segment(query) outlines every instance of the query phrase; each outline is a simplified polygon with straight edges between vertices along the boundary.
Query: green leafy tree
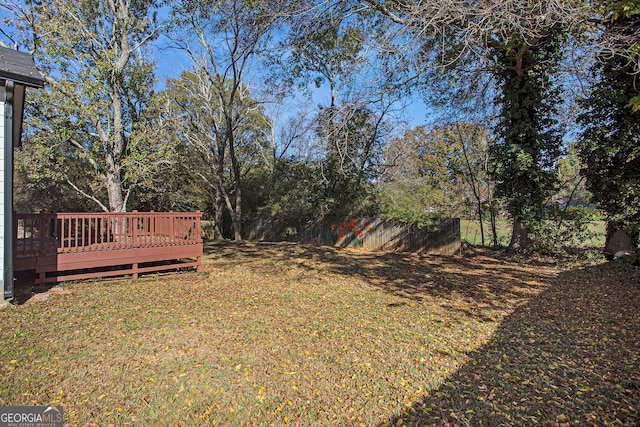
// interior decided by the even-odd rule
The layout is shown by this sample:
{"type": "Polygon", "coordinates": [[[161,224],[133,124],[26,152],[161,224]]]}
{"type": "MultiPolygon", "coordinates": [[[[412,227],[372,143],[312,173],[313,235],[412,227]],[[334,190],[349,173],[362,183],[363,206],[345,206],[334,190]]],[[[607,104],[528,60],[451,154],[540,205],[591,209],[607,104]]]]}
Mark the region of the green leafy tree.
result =
{"type": "Polygon", "coordinates": [[[612,1],[606,3],[603,33],[603,40],[617,39],[616,49],[604,49],[593,70],[598,79],[590,94],[583,102],[584,114],[579,118],[584,128],[578,147],[583,166],[582,173],[587,177],[587,186],[593,195],[593,200],[606,214],[608,222],[608,237],[618,230],[624,230],[637,247],[640,230],[640,156],[638,151],[640,146],[640,109],[637,102],[640,95],[638,88],[638,47],[637,30],[640,26],[640,7],[637,2],[612,1]]]}
{"type": "Polygon", "coordinates": [[[373,112],[363,107],[351,109],[348,105],[337,111],[330,108],[325,115],[321,113],[318,132],[320,137],[326,144],[327,150],[320,166],[322,170],[322,181],[319,186],[322,190],[323,197],[320,206],[320,217],[341,220],[358,216],[369,215],[373,213],[372,187],[371,182],[378,174],[378,163],[377,159],[382,142],[383,128],[380,118],[375,116],[373,112]],[[327,129],[333,129],[332,134],[326,135],[327,129]],[[342,123],[336,127],[336,120],[342,123]]]}
{"type": "Polygon", "coordinates": [[[489,133],[477,123],[460,122],[438,127],[430,131],[421,126],[406,132],[403,137],[392,140],[385,153],[386,163],[383,176],[383,181],[379,186],[381,193],[381,211],[386,217],[410,222],[427,223],[431,222],[435,213],[444,216],[476,215],[482,225],[485,212],[493,200],[493,184],[488,173],[488,159],[489,133]]]}
{"type": "Polygon", "coordinates": [[[318,4],[306,11],[304,18],[291,21],[291,30],[285,42],[291,51],[288,64],[292,76],[305,91],[313,84],[318,92],[327,95],[328,101],[319,106],[316,118],[315,130],[318,146],[322,146],[322,155],[316,158],[322,171],[320,216],[329,219],[341,219],[373,213],[375,204],[372,195],[373,188],[372,183],[379,174],[379,168],[384,142],[392,130],[391,123],[393,110],[401,91],[396,71],[378,50],[372,49],[370,40],[377,38],[382,29],[382,23],[354,13],[350,2],[342,2],[334,5],[318,4]]]}
{"type": "Polygon", "coordinates": [[[59,178],[52,170],[62,161],[74,164],[68,171],[73,174],[72,180],[88,188],[91,183],[92,170],[88,164],[78,159],[72,160],[70,153],[62,151],[65,145],[55,146],[43,145],[30,141],[28,134],[23,136],[23,143],[21,147],[14,150],[15,154],[14,185],[14,202],[15,210],[20,213],[30,213],[60,211],[75,212],[84,212],[94,210],[96,203],[72,190],[64,180],[59,178]]]}
{"type": "Polygon", "coordinates": [[[566,151],[558,161],[556,167],[559,184],[557,193],[553,196],[552,200],[553,204],[565,210],[571,207],[582,207],[586,208],[590,207],[592,195],[588,190],[586,184],[586,178],[582,172],[583,166],[575,143],[571,143],[566,151]]]}
{"type": "Polygon", "coordinates": [[[200,210],[206,216],[209,212],[209,197],[208,188],[204,186],[196,173],[200,165],[199,158],[192,150],[188,139],[178,131],[180,118],[172,107],[176,100],[176,92],[171,91],[174,80],[168,79],[164,90],[155,93],[151,100],[148,110],[148,119],[151,124],[146,137],[142,140],[154,141],[153,145],[147,145],[143,150],[138,149],[135,156],[141,164],[146,157],[151,157],[157,160],[143,168],[148,172],[141,177],[130,199],[131,208],[141,211],[155,210],[160,211],[189,211],[200,210]]]}
{"type": "Polygon", "coordinates": [[[503,66],[495,72],[501,92],[497,100],[500,110],[496,129],[498,137],[492,149],[492,173],[496,182],[496,196],[505,199],[507,210],[515,222],[509,248],[513,250],[526,249],[529,244],[528,227],[533,226],[543,218],[546,205],[558,184],[554,166],[561,153],[562,135],[555,108],[560,104],[559,92],[554,88],[551,79],[558,64],[561,39],[559,32],[539,41],[536,45],[520,49],[513,55],[509,49],[496,50],[497,62],[503,66]]]}
{"type": "Polygon", "coordinates": [[[322,171],[315,162],[291,157],[277,159],[273,168],[262,181],[260,187],[260,193],[268,198],[256,213],[256,219],[267,221],[275,239],[286,239],[292,229],[298,234],[321,218],[324,200],[324,192],[322,176],[322,171]]]}
{"type": "Polygon", "coordinates": [[[152,152],[145,148],[151,142],[143,140],[147,134],[145,113],[154,85],[153,65],[140,55],[145,46],[157,36],[159,27],[156,21],[157,4],[153,1],[94,1],[44,0],[15,6],[12,10],[19,18],[17,25],[23,32],[36,57],[39,66],[46,74],[47,90],[35,94],[33,120],[28,121],[35,127],[30,141],[38,147],[61,147],[52,158],[50,178],[63,181],[81,195],[88,198],[105,211],[125,211],[132,191],[147,172],[141,165],[148,162],[139,155],[152,152]],[[91,170],[92,180],[78,179],[74,171],[79,162],[87,166],[84,170],[91,170]]]}
{"type": "Polygon", "coordinates": [[[416,216],[427,213],[438,213],[442,215],[452,215],[456,204],[455,196],[456,190],[450,169],[453,147],[448,145],[441,128],[430,131],[421,125],[414,129],[406,131],[402,138],[393,139],[387,150],[386,155],[387,164],[383,176],[386,182],[383,188],[387,199],[392,203],[384,211],[395,212],[398,207],[402,211],[411,211],[416,216]]]}
{"type": "Polygon", "coordinates": [[[357,144],[364,142],[353,140],[362,136],[369,111],[356,105],[351,105],[341,96],[341,92],[351,86],[364,63],[362,56],[364,37],[360,30],[343,22],[341,13],[322,21],[318,26],[310,25],[303,20],[294,21],[292,31],[288,42],[292,48],[292,53],[289,63],[295,77],[303,87],[311,80],[317,88],[328,85],[329,97],[329,105],[320,108],[316,121],[316,134],[320,142],[324,147],[325,157],[320,159],[322,175],[317,185],[323,195],[320,201],[319,217],[324,217],[340,219],[357,211],[357,204],[362,195],[362,161],[357,155],[357,144]]]}

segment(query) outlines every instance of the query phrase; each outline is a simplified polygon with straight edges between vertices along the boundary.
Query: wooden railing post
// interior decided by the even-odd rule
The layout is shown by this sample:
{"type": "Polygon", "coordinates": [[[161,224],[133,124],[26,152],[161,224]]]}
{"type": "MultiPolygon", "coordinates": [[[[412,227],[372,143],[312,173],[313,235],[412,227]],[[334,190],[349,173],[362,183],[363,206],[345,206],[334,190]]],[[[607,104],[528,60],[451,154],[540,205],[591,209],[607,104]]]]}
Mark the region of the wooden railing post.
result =
{"type": "Polygon", "coordinates": [[[48,230],[49,226],[45,228],[44,223],[45,219],[48,219],[48,216],[41,215],[38,217],[39,239],[39,246],[37,251],[36,252],[37,255],[41,253],[45,250],[46,246],[45,245],[46,240],[45,239],[45,234],[51,234],[51,230],[48,230]],[[49,233],[46,232],[48,231],[49,233]]]}
{"type": "MultiPolygon", "coordinates": [[[[140,241],[138,229],[138,219],[137,210],[134,210],[130,218],[130,227],[132,227],[131,234],[132,238],[131,247],[137,249],[141,247],[142,245],[140,241]]],[[[136,259],[132,259],[132,279],[138,279],[139,275],[139,265],[136,259]]]]}
{"type": "Polygon", "coordinates": [[[175,239],[175,225],[174,223],[176,219],[176,215],[171,209],[169,212],[169,241],[170,243],[174,243],[175,239]]]}
{"type": "MultiPolygon", "coordinates": [[[[196,234],[194,237],[194,243],[200,244],[202,243],[201,226],[201,218],[202,214],[198,209],[195,214],[196,230],[196,234]]],[[[202,256],[200,255],[197,257],[196,272],[200,273],[203,269],[202,264],[202,256]]]]}
{"type": "Polygon", "coordinates": [[[195,215],[196,227],[195,242],[199,242],[198,243],[202,241],[201,226],[201,219],[202,213],[198,210],[197,210],[195,215]]]}
{"type": "Polygon", "coordinates": [[[136,248],[140,247],[141,245],[139,241],[138,224],[138,211],[133,209],[132,214],[131,222],[132,232],[132,245],[135,249],[136,248]]]}

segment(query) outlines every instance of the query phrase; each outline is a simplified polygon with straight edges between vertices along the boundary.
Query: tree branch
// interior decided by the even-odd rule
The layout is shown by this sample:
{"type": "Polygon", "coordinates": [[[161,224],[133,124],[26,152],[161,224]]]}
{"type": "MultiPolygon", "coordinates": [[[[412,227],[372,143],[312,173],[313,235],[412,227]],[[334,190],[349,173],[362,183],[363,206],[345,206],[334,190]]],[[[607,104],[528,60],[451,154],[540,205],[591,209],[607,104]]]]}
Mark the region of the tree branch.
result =
{"type": "Polygon", "coordinates": [[[79,194],[93,201],[105,212],[109,212],[110,210],[98,199],[96,197],[89,194],[85,192],[78,187],[72,182],[68,179],[65,181],[79,194]]]}

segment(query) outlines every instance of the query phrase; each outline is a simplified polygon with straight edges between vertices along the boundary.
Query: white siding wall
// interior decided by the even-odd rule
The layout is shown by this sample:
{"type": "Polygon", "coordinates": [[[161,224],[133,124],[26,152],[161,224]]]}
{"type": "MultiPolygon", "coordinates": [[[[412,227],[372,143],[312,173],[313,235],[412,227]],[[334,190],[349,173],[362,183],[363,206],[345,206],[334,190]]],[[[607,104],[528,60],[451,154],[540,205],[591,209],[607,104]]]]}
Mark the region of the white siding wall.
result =
{"type": "MultiPolygon", "coordinates": [[[[0,88],[0,280],[2,280],[2,285],[0,288],[3,288],[4,282],[5,258],[4,260],[5,246],[5,231],[4,227],[5,219],[4,217],[5,207],[4,176],[5,162],[4,163],[6,149],[5,144],[5,107],[4,98],[5,100],[4,88],[0,88]]],[[[4,298],[1,294],[0,298],[4,298]]]]}

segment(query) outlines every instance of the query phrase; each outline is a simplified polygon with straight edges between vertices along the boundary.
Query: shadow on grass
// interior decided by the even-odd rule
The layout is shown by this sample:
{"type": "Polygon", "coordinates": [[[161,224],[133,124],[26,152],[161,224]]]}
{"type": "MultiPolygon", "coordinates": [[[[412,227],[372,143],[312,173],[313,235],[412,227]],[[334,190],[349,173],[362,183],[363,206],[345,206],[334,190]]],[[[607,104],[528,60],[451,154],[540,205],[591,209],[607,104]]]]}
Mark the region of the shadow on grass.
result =
{"type": "Polygon", "coordinates": [[[498,254],[477,251],[462,257],[446,257],[409,254],[377,253],[290,244],[226,244],[210,246],[207,255],[231,264],[237,265],[257,256],[277,262],[273,268],[302,267],[316,274],[346,275],[362,280],[362,284],[401,297],[397,305],[436,298],[450,313],[456,311],[482,319],[485,313],[511,312],[501,323],[492,339],[468,356],[467,362],[440,386],[381,425],[439,426],[444,425],[515,425],[519,426],[540,425],[560,426],[589,425],[640,425],[640,270],[631,266],[601,265],[560,271],[549,265],[520,264],[499,259],[498,254]]]}
{"type": "Polygon", "coordinates": [[[443,307],[475,317],[483,317],[487,311],[510,310],[545,288],[557,272],[543,265],[538,268],[497,259],[498,254],[485,251],[474,251],[464,256],[444,256],[386,252],[382,253],[322,246],[303,245],[288,243],[215,242],[205,245],[205,258],[215,262],[216,268],[246,264],[255,267],[256,258],[260,257],[282,270],[290,267],[302,268],[317,274],[326,273],[360,279],[363,285],[415,302],[437,297],[443,307]]]}
{"type": "Polygon", "coordinates": [[[412,426],[449,425],[548,425],[555,426],[592,425],[640,426],[640,319],[640,270],[632,267],[620,268],[609,264],[563,272],[552,282],[550,287],[508,316],[488,343],[469,355],[469,361],[436,390],[432,390],[423,399],[404,408],[403,413],[383,425],[403,424],[412,426]]]}
{"type": "Polygon", "coordinates": [[[14,297],[12,301],[12,304],[22,305],[31,300],[37,300],[45,297],[45,296],[51,289],[60,287],[59,283],[35,284],[36,276],[34,271],[20,271],[15,272],[14,293],[14,297]]]}
{"type": "Polygon", "coordinates": [[[493,256],[486,256],[484,251],[462,257],[387,253],[382,256],[372,253],[353,254],[349,258],[351,262],[333,264],[331,268],[335,273],[359,276],[368,284],[386,292],[418,302],[435,297],[440,298],[448,309],[461,311],[470,316],[480,316],[482,310],[496,310],[509,309],[527,299],[542,289],[555,272],[543,266],[539,269],[533,269],[529,267],[503,261],[493,256]],[[452,301],[451,306],[445,301],[452,301]]]}

